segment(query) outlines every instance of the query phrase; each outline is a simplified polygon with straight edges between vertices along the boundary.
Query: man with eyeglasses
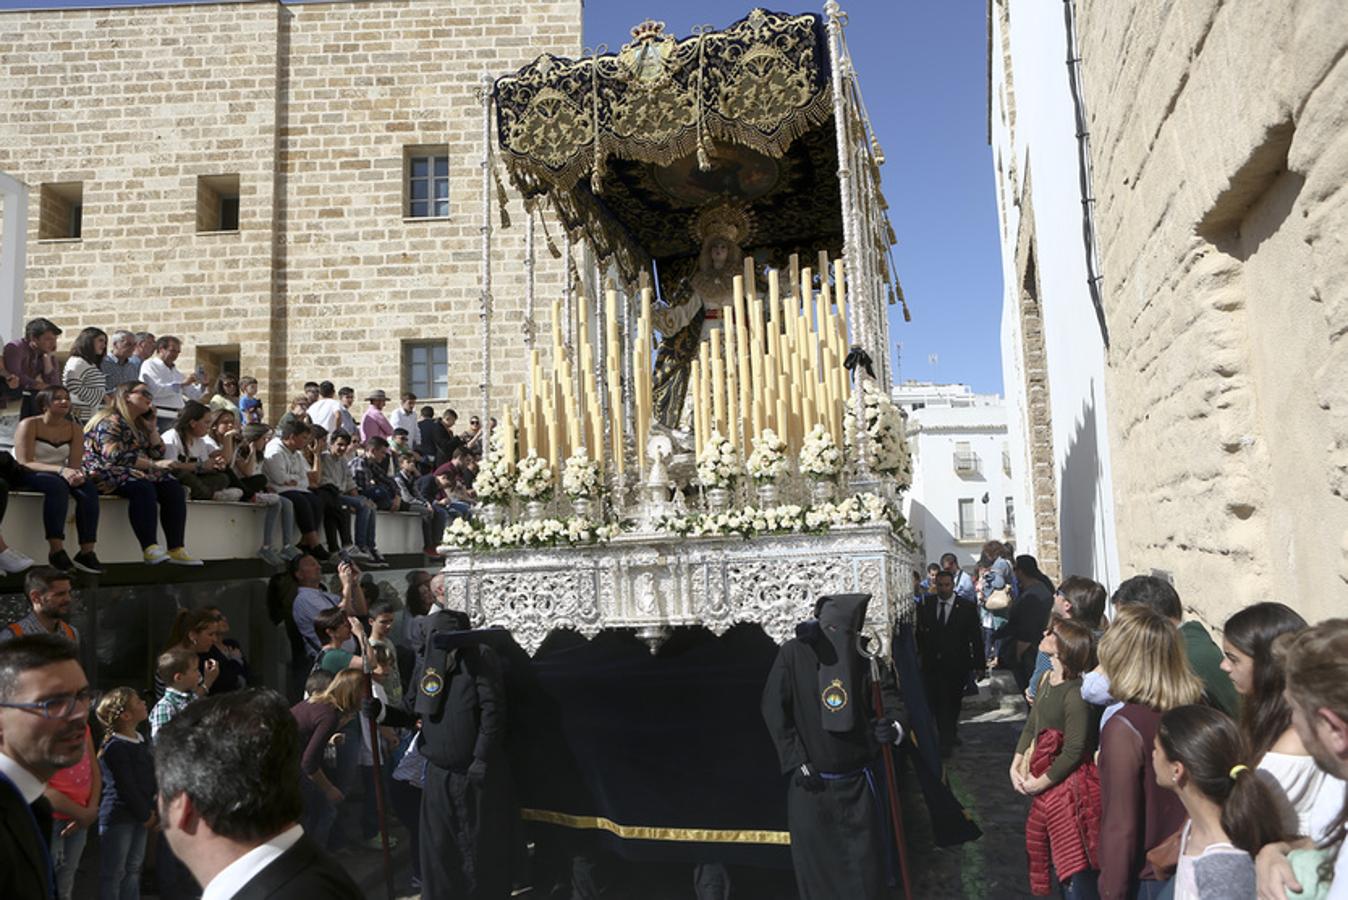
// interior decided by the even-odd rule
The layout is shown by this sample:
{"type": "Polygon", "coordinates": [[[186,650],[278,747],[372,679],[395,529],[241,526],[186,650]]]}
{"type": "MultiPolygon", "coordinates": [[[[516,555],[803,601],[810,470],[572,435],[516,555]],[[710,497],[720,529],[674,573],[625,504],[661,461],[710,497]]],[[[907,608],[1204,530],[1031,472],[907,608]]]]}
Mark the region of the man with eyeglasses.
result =
{"type": "Polygon", "coordinates": [[[86,750],[85,728],[89,710],[96,698],[78,661],[74,643],[55,635],[30,635],[0,644],[0,898],[54,898],[54,875],[48,844],[52,829],[51,804],[42,796],[46,782],[58,771],[78,763],[86,750]]]}
{"type": "Polygon", "coordinates": [[[30,569],[25,576],[24,591],[31,605],[30,614],[0,630],[0,644],[26,635],[41,634],[55,635],[67,639],[77,646],[79,642],[78,631],[68,621],[73,598],[71,577],[66,573],[52,567],[44,566],[30,569]]]}

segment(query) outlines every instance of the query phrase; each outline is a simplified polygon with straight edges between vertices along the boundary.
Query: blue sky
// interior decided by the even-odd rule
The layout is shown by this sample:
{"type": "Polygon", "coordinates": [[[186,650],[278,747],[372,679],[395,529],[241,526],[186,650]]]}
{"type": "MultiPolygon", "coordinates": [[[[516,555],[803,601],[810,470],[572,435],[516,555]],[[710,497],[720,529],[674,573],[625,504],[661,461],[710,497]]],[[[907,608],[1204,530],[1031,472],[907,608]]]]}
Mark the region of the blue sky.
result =
{"type": "MultiPolygon", "coordinates": [[[[1001,280],[992,166],[986,139],[986,10],[983,1],[841,0],[850,18],[847,37],[872,121],[887,159],[881,174],[899,244],[893,253],[914,320],[905,324],[896,307],[891,316],[891,337],[903,344],[899,374],[906,379],[967,382],[980,392],[1001,392],[1000,339],[1001,280]]],[[[684,37],[698,23],[722,27],[744,16],[753,4],[706,0],[586,0],[584,16],[586,46],[604,43],[614,49],[630,39],[629,28],[647,17],[666,22],[666,31],[684,37]]],[[[0,0],[0,8],[111,5],[80,0],[0,0]]],[[[794,11],[821,11],[823,2],[769,6],[794,11]]]]}

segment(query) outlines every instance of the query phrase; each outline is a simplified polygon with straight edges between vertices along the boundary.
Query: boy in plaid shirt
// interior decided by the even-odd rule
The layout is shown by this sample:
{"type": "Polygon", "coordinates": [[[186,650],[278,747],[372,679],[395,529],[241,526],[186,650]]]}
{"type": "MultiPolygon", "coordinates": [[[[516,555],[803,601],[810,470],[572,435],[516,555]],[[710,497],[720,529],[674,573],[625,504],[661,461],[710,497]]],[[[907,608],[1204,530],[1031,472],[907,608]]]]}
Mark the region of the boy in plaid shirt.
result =
{"type": "Polygon", "coordinates": [[[205,695],[219,675],[218,664],[214,659],[205,660],[204,671],[199,666],[197,654],[191,650],[183,647],[174,647],[160,655],[157,664],[157,673],[161,681],[167,686],[164,695],[152,710],[149,716],[152,738],[157,736],[158,731],[199,695],[205,695]]]}

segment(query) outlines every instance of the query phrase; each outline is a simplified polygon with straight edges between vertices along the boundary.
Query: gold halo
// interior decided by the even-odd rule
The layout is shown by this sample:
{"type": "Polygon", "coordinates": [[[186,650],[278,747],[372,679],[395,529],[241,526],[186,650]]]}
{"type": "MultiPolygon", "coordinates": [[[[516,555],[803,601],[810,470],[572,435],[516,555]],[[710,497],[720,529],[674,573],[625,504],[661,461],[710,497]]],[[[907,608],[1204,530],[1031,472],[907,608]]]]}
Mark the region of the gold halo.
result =
{"type": "Polygon", "coordinates": [[[737,247],[742,247],[752,232],[753,228],[752,216],[744,205],[737,203],[723,203],[705,208],[694,218],[690,228],[691,232],[700,245],[713,236],[725,238],[737,247]]]}

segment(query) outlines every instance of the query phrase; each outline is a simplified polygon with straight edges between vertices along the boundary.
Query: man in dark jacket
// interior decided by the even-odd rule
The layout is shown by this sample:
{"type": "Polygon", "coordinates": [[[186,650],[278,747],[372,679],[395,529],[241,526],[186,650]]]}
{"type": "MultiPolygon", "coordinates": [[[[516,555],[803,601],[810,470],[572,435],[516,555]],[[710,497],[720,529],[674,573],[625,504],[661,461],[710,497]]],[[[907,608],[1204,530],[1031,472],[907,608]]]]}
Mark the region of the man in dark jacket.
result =
{"type": "Polygon", "coordinates": [[[360,900],[362,893],[337,860],[326,854],[298,825],[302,809],[299,768],[300,752],[298,728],[284,698],[271,690],[254,688],[205,698],[191,703],[159,731],[155,741],[156,774],[159,787],[159,816],[170,847],[205,890],[239,900],[281,900],[285,898],[360,900]]]}
{"type": "Polygon", "coordinates": [[[1008,621],[992,635],[998,641],[1006,639],[1013,652],[1008,662],[1021,692],[1025,691],[1033,672],[1037,649],[1052,612],[1054,591],[1052,583],[1039,569],[1035,557],[1021,554],[1015,558],[1014,570],[1019,592],[1008,613],[1008,621]]]}
{"type": "Polygon", "coordinates": [[[925,693],[937,725],[942,756],[949,756],[957,742],[957,724],[969,673],[982,673],[986,666],[984,643],[978,610],[975,604],[955,596],[953,575],[942,570],[935,575],[935,594],[925,597],[917,612],[916,642],[921,662],[925,693]]]}
{"type": "Polygon", "coordinates": [[[858,632],[864,620],[869,594],[823,596],[816,605],[815,618],[798,629],[798,637],[783,644],[767,680],[762,700],[762,713],[777,750],[782,772],[789,777],[788,812],[792,859],[801,900],[821,900],[846,897],[850,900],[879,900],[893,895],[885,874],[887,828],[882,820],[876,791],[884,792],[884,774],[876,767],[881,743],[896,744],[905,732],[903,707],[891,679],[886,685],[885,717],[876,718],[872,712],[870,672],[857,647],[858,632]]]}
{"type": "Polygon", "coordinates": [[[48,846],[52,830],[52,807],[43,795],[46,782],[59,770],[79,763],[85,752],[85,725],[92,698],[73,643],[57,635],[28,635],[0,645],[0,898],[53,898],[55,882],[48,846]]]}

